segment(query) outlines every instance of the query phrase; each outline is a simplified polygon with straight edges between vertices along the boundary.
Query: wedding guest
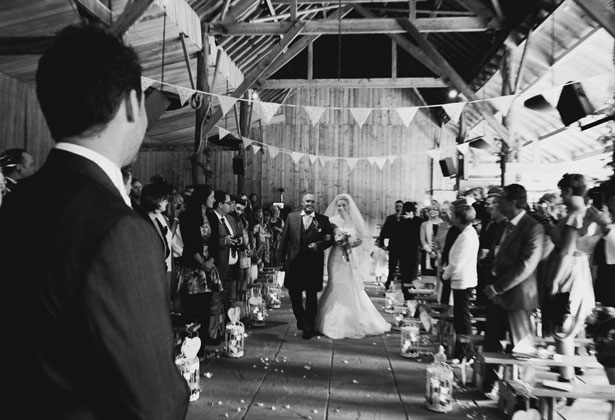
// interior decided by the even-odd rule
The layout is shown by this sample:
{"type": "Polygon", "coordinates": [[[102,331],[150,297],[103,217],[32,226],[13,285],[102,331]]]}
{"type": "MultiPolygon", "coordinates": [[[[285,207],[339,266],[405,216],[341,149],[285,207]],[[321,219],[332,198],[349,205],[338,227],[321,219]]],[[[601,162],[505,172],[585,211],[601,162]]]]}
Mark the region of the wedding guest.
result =
{"type": "Polygon", "coordinates": [[[254,252],[258,260],[259,270],[266,266],[270,266],[271,260],[271,245],[272,233],[267,222],[269,218],[270,214],[268,211],[261,208],[255,208],[254,213],[254,217],[255,223],[252,229],[253,237],[254,235],[255,247],[254,252]]]}
{"type": "Polygon", "coordinates": [[[387,217],[381,229],[376,245],[388,251],[388,276],[385,285],[385,291],[389,290],[390,286],[394,280],[397,269],[400,262],[401,252],[400,246],[402,239],[401,228],[402,220],[401,216],[403,209],[404,202],[398,199],[395,203],[395,213],[387,217]],[[388,239],[388,246],[385,242],[385,239],[388,239]]]}
{"type": "MultiPolygon", "coordinates": [[[[601,184],[598,194],[601,194],[603,199],[598,202],[594,201],[593,205],[587,210],[588,217],[599,225],[602,238],[597,244],[593,254],[593,262],[597,267],[596,275],[594,285],[596,301],[607,307],[615,307],[615,264],[615,181],[611,180],[601,184]]],[[[615,381],[615,374],[612,379],[615,381]]]]}
{"type": "Polygon", "coordinates": [[[171,274],[173,270],[172,262],[171,247],[172,233],[170,229],[168,220],[164,214],[168,203],[168,198],[171,191],[170,186],[165,183],[157,183],[144,186],[141,197],[141,207],[147,216],[147,220],[152,224],[159,236],[165,251],[165,266],[167,270],[167,277],[169,289],[171,282],[171,274]]]}
{"type": "MultiPolygon", "coordinates": [[[[182,255],[179,261],[179,286],[182,293],[182,306],[185,310],[186,317],[192,322],[200,323],[199,336],[203,344],[212,345],[219,345],[218,332],[212,337],[211,331],[218,322],[218,314],[212,315],[212,300],[215,292],[220,292],[219,284],[212,266],[214,258],[211,252],[211,245],[212,229],[209,219],[205,216],[207,209],[213,209],[214,191],[209,185],[197,185],[189,197],[185,211],[180,214],[179,219],[180,231],[184,245],[182,255]]],[[[204,356],[204,346],[199,351],[199,357],[204,356]]]]}
{"type": "Polygon", "coordinates": [[[435,241],[439,225],[442,221],[439,216],[439,204],[433,200],[432,203],[427,208],[427,213],[428,219],[422,223],[420,231],[420,240],[422,248],[421,255],[421,271],[423,276],[436,276],[437,259],[436,261],[437,255],[434,249],[435,241]]]}
{"type": "MultiPolygon", "coordinates": [[[[454,243],[461,232],[461,231],[457,226],[450,224],[444,240],[444,243],[441,254],[439,257],[438,264],[444,266],[449,263],[449,257],[450,251],[454,243]]],[[[451,282],[440,277],[441,286],[440,301],[441,304],[450,305],[451,286],[451,282]]]]}
{"type": "MultiPolygon", "coordinates": [[[[443,270],[443,262],[442,258],[444,249],[446,242],[446,237],[451,226],[451,211],[450,204],[443,204],[440,208],[440,217],[442,221],[439,225],[434,244],[434,248],[437,256],[437,267],[436,296],[440,299],[442,294],[443,288],[442,274],[443,270]]],[[[448,292],[450,296],[450,286],[449,288],[448,292]]],[[[449,286],[451,282],[446,282],[449,286]]]]}
{"type": "MultiPolygon", "coordinates": [[[[590,258],[596,244],[600,238],[597,226],[586,214],[585,192],[586,188],[585,179],[582,174],[565,174],[558,183],[563,201],[567,209],[567,216],[561,220],[548,232],[554,247],[545,264],[542,284],[545,295],[542,310],[544,332],[552,334],[555,339],[557,353],[567,355],[575,354],[574,339],[584,328],[586,318],[591,314],[595,304],[592,277],[590,269],[590,258]]],[[[574,368],[564,366],[560,371],[559,381],[569,382],[574,379],[574,368]]]]}
{"type": "Polygon", "coordinates": [[[281,237],[284,227],[284,222],[280,216],[281,211],[279,207],[274,204],[271,208],[271,217],[269,221],[269,229],[272,233],[271,244],[272,253],[271,251],[272,267],[279,267],[278,254],[278,250],[281,237]]]}
{"type": "Polygon", "coordinates": [[[498,187],[489,190],[484,204],[487,217],[479,236],[480,246],[478,257],[478,286],[476,292],[476,304],[482,306],[486,306],[488,301],[484,293],[484,289],[490,282],[491,271],[492,269],[490,262],[487,260],[487,256],[496,239],[499,227],[506,218],[501,212],[499,206],[499,200],[502,194],[502,189],[498,187]]]}
{"type": "Polygon", "coordinates": [[[155,231],[130,208],[130,201],[124,190],[121,168],[133,162],[145,135],[147,118],[141,84],[141,70],[136,52],[108,30],[92,25],[68,26],[60,32],[38,62],[36,89],[38,100],[55,144],[42,168],[10,194],[0,210],[0,232],[11,241],[0,241],[3,278],[19,280],[4,283],[4,293],[25,299],[7,299],[2,306],[2,330],[19,344],[19,358],[27,363],[8,363],[3,370],[3,378],[11,384],[4,392],[4,409],[26,419],[184,419],[187,413],[189,388],[174,363],[169,292],[165,286],[164,249],[155,231]],[[48,203],[42,212],[41,203],[48,203]]]}
{"type": "Polygon", "coordinates": [[[250,237],[249,226],[247,219],[245,216],[245,210],[247,203],[243,198],[237,198],[235,206],[235,210],[231,215],[235,218],[235,222],[242,237],[242,241],[240,247],[238,248],[239,260],[239,273],[236,285],[236,291],[238,299],[243,302],[245,301],[248,285],[250,281],[250,273],[252,250],[252,244],[253,242],[250,237]]]}
{"type": "Polygon", "coordinates": [[[133,177],[131,186],[132,185],[130,197],[131,201],[132,201],[138,205],[140,205],[141,193],[143,188],[143,184],[139,178],[133,177]]]}
{"type": "MultiPolygon", "coordinates": [[[[454,302],[453,312],[454,318],[454,327],[456,335],[472,333],[472,329],[470,309],[470,299],[472,295],[472,289],[477,286],[477,257],[479,249],[479,239],[476,231],[472,224],[476,214],[475,208],[462,199],[452,203],[452,214],[451,223],[461,232],[457,237],[450,250],[448,261],[442,274],[442,280],[450,281],[454,302]]],[[[469,358],[469,344],[463,344],[457,340],[455,344],[454,357],[460,360],[469,358]]]]}
{"type": "Polygon", "coordinates": [[[1,157],[3,162],[2,165],[2,170],[5,180],[7,193],[12,191],[20,181],[29,177],[35,173],[36,169],[35,163],[32,157],[25,149],[19,148],[5,150],[1,157]]]}
{"type": "Polygon", "coordinates": [[[410,201],[403,203],[401,218],[399,249],[399,268],[401,280],[402,291],[405,300],[409,300],[413,298],[409,291],[413,281],[417,279],[420,256],[420,247],[419,234],[422,221],[416,214],[416,205],[410,201]]]}

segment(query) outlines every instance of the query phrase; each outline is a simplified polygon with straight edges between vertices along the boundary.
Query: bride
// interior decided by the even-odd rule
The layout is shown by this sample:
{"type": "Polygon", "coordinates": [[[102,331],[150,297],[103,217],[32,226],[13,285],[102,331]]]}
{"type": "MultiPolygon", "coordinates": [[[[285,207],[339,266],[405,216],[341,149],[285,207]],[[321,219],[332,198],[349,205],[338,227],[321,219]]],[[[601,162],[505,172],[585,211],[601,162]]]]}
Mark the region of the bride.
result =
{"type": "Polygon", "coordinates": [[[359,338],[368,335],[378,335],[389,331],[391,326],[380,314],[363,288],[363,277],[359,268],[361,256],[356,252],[357,247],[361,245],[363,238],[367,239],[369,235],[364,220],[353,199],[347,194],[339,194],[328,207],[325,213],[329,218],[335,237],[335,242],[330,251],[327,264],[328,274],[328,281],[325,289],[319,301],[316,328],[319,332],[333,339],[346,338],[359,338]]]}

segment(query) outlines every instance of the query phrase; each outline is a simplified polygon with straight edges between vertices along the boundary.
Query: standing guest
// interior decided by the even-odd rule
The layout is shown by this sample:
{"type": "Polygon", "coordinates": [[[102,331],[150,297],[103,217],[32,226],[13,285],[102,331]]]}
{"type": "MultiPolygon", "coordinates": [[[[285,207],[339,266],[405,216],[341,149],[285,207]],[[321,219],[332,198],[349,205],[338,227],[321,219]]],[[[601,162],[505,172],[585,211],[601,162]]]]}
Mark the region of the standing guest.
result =
{"type": "Polygon", "coordinates": [[[544,241],[544,229],[535,219],[526,212],[527,204],[527,194],[525,188],[518,184],[512,184],[505,187],[499,201],[501,211],[507,218],[506,226],[496,240],[490,252],[493,258],[492,268],[493,282],[485,287],[485,296],[496,303],[507,315],[512,335],[513,344],[519,343],[522,339],[527,338],[533,341],[534,333],[531,321],[531,314],[538,306],[538,294],[536,269],[541,258],[544,241]]]}
{"type": "MultiPolygon", "coordinates": [[[[210,245],[211,244],[212,230],[208,219],[205,215],[206,211],[213,208],[214,192],[209,185],[197,185],[189,197],[185,211],[180,214],[179,223],[183,246],[182,256],[179,260],[179,283],[182,299],[182,305],[189,320],[200,324],[199,335],[203,344],[212,345],[218,345],[217,332],[213,338],[209,332],[217,321],[217,312],[213,323],[210,322],[212,317],[211,310],[214,293],[220,292],[218,280],[210,245]]],[[[202,347],[199,351],[199,357],[205,355],[202,347]]]]}
{"type": "MultiPolygon", "coordinates": [[[[466,200],[461,199],[452,203],[452,224],[461,232],[457,237],[450,250],[448,261],[442,274],[442,279],[450,282],[454,300],[454,327],[456,335],[463,334],[472,334],[470,307],[470,300],[473,288],[477,287],[477,258],[479,247],[479,239],[476,231],[472,224],[476,216],[476,212],[473,206],[467,204],[466,200]]],[[[454,357],[460,360],[470,358],[468,344],[462,344],[458,340],[455,344],[454,357]]]]}
{"type": "MultiPolygon", "coordinates": [[[[443,245],[441,254],[437,263],[444,267],[449,264],[449,259],[450,251],[461,231],[457,226],[451,224],[449,227],[444,240],[444,245],[443,245]]],[[[440,299],[441,304],[450,305],[451,287],[451,282],[440,277],[439,281],[440,280],[442,284],[441,288],[440,299]]]]}
{"type": "Polygon", "coordinates": [[[251,247],[252,243],[248,226],[248,222],[245,216],[246,200],[238,198],[235,205],[235,210],[231,215],[235,218],[235,222],[242,238],[241,246],[238,248],[239,260],[239,272],[236,287],[236,293],[239,301],[245,302],[247,292],[248,284],[250,280],[251,257],[252,251],[251,247]]]}
{"type": "Polygon", "coordinates": [[[130,197],[131,201],[132,201],[138,205],[140,205],[141,195],[143,187],[143,184],[139,178],[133,177],[131,186],[132,185],[130,197]]]}
{"type": "Polygon", "coordinates": [[[18,183],[34,174],[36,170],[36,166],[32,157],[25,149],[17,148],[13,148],[5,151],[0,158],[2,161],[2,170],[5,180],[7,192],[11,192],[16,187],[18,183]]]}
{"type": "Polygon", "coordinates": [[[402,210],[400,232],[401,239],[399,245],[399,262],[402,291],[405,300],[409,300],[413,297],[409,292],[410,285],[417,278],[420,255],[420,245],[419,236],[422,220],[416,216],[416,204],[408,201],[403,204],[402,210]]]}
{"type": "MultiPolygon", "coordinates": [[[[586,318],[591,314],[595,304],[590,262],[594,247],[600,238],[596,224],[586,216],[586,208],[585,196],[586,186],[584,176],[580,174],[565,174],[558,183],[563,201],[567,209],[567,216],[561,220],[548,232],[554,247],[545,264],[542,289],[545,294],[542,311],[544,332],[553,334],[558,354],[570,355],[574,354],[574,339],[584,328],[586,318]]],[[[570,382],[574,377],[574,368],[564,366],[560,371],[559,381],[570,382]]]]}
{"type": "Polygon", "coordinates": [[[254,222],[253,218],[253,214],[254,208],[253,210],[252,204],[248,197],[248,195],[244,193],[244,194],[239,195],[241,199],[245,200],[246,204],[244,211],[245,216],[248,222],[248,226],[251,232],[254,222]]]}
{"type": "Polygon", "coordinates": [[[502,193],[502,189],[498,187],[489,190],[488,194],[484,202],[485,211],[487,215],[483,223],[479,237],[480,243],[480,248],[478,256],[478,285],[476,293],[476,304],[482,306],[487,306],[488,300],[484,293],[484,288],[490,283],[491,269],[490,263],[486,259],[493,244],[501,224],[506,218],[501,212],[499,208],[499,199],[502,193]]]}
{"type": "Polygon", "coordinates": [[[271,244],[271,257],[272,261],[271,264],[274,268],[279,266],[278,257],[278,250],[281,237],[284,227],[284,222],[280,216],[281,211],[279,207],[274,204],[271,208],[271,217],[269,221],[269,229],[272,233],[271,244]]]}
{"type": "Polygon", "coordinates": [[[429,207],[427,207],[427,213],[428,219],[422,223],[420,231],[420,240],[422,248],[421,255],[421,269],[423,276],[436,276],[437,260],[437,255],[434,248],[435,242],[435,238],[437,234],[439,226],[442,221],[439,216],[439,205],[433,200],[429,207]]]}
{"type": "Polygon", "coordinates": [[[596,276],[594,285],[596,301],[607,307],[615,307],[615,199],[615,181],[611,180],[602,184],[598,192],[604,198],[598,202],[594,201],[593,205],[587,210],[589,218],[597,223],[602,234],[602,238],[597,244],[593,256],[593,262],[597,267],[596,276]]]}
{"type": "MultiPolygon", "coordinates": [[[[443,288],[442,273],[444,268],[442,258],[444,249],[446,242],[446,237],[451,226],[451,212],[450,203],[444,204],[440,208],[440,217],[443,221],[439,225],[435,240],[435,249],[437,257],[437,271],[436,294],[440,300],[443,288]]],[[[450,282],[447,281],[449,288],[448,292],[450,297],[450,282]]],[[[450,245],[449,250],[450,252],[450,245]]]]}
{"type": "Polygon", "coordinates": [[[19,357],[29,362],[7,364],[2,376],[12,385],[5,391],[5,408],[23,418],[84,419],[183,419],[187,412],[189,389],[174,362],[169,293],[165,286],[164,249],[154,229],[130,208],[130,201],[125,192],[120,169],[134,161],[147,129],[147,118],[141,86],[141,69],[135,51],[105,29],[89,25],[68,27],[62,30],[39,61],[36,79],[38,100],[56,144],[41,169],[11,193],[0,211],[0,232],[11,240],[0,243],[0,253],[3,257],[3,278],[18,280],[5,283],[5,294],[28,299],[10,299],[2,304],[2,330],[19,343],[19,357]],[[31,395],[32,384],[36,384],[36,402],[31,395]],[[36,325],[35,333],[22,325],[36,325]],[[52,203],[41,212],[40,203],[52,203]],[[20,313],[20,322],[15,323],[15,313],[20,313]]]}
{"type": "Polygon", "coordinates": [[[146,216],[146,220],[150,222],[158,234],[164,247],[165,258],[164,260],[167,273],[167,286],[170,288],[172,281],[172,276],[173,268],[171,250],[171,243],[173,234],[169,226],[169,222],[165,214],[171,190],[170,186],[165,183],[156,183],[144,186],[141,196],[141,207],[146,216]]]}
{"type": "Polygon", "coordinates": [[[385,285],[385,292],[389,289],[391,284],[394,280],[397,269],[400,262],[400,255],[401,251],[400,246],[402,240],[401,229],[400,229],[403,219],[401,218],[404,202],[398,199],[395,203],[395,213],[387,217],[381,229],[376,245],[388,251],[388,276],[385,285]],[[385,239],[388,239],[388,245],[385,244],[385,239]]]}
{"type": "Polygon", "coordinates": [[[256,256],[259,272],[265,266],[269,266],[271,259],[271,241],[272,233],[269,229],[269,227],[265,220],[265,211],[261,208],[254,208],[254,221],[255,223],[252,228],[252,232],[255,244],[254,247],[254,255],[256,256]]]}
{"type": "Polygon", "coordinates": [[[225,315],[236,298],[236,283],[239,273],[239,262],[238,249],[242,242],[241,233],[235,222],[234,218],[229,216],[232,209],[231,204],[230,195],[223,191],[214,191],[214,208],[212,212],[208,212],[207,216],[212,229],[210,252],[214,259],[215,264],[219,272],[223,287],[223,291],[221,296],[223,311],[225,315]]]}

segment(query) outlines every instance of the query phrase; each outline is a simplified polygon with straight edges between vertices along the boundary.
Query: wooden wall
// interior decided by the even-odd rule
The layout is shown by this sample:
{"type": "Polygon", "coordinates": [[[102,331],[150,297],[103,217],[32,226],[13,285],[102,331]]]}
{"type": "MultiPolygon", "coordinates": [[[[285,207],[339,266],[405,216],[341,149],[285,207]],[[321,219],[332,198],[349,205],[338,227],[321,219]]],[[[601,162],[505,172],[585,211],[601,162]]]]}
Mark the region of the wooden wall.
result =
{"type": "MultiPolygon", "coordinates": [[[[416,201],[420,203],[431,198],[430,189],[436,188],[440,197],[451,198],[453,183],[448,179],[443,179],[438,162],[430,159],[425,152],[440,143],[444,146],[455,145],[454,138],[442,130],[428,117],[427,110],[420,110],[409,127],[405,127],[394,110],[375,109],[360,129],[346,108],[351,107],[393,108],[416,105],[406,90],[396,89],[299,89],[287,101],[281,111],[285,116],[285,123],[265,125],[261,129],[253,129],[249,138],[277,148],[317,155],[360,158],[395,155],[393,163],[387,162],[382,170],[362,159],[351,171],[344,160],[333,160],[323,166],[317,161],[313,164],[305,156],[296,165],[288,153],[280,152],[274,157],[262,150],[254,153],[250,147],[245,151],[246,165],[246,193],[255,192],[263,205],[280,200],[278,188],[285,188],[285,204],[297,208],[302,192],[311,191],[317,195],[318,208],[321,212],[338,193],[347,192],[352,195],[372,227],[382,222],[387,214],[391,213],[396,199],[416,201]],[[322,106],[327,108],[319,123],[313,126],[301,106],[322,106]]],[[[215,152],[213,158],[213,186],[232,192],[237,192],[237,176],[232,175],[232,158],[235,152],[215,152]]]]}
{"type": "Polygon", "coordinates": [[[34,87],[4,74],[0,72],[0,151],[12,148],[24,148],[31,154],[37,166],[42,164],[53,144],[46,122],[39,107],[34,87]]]}

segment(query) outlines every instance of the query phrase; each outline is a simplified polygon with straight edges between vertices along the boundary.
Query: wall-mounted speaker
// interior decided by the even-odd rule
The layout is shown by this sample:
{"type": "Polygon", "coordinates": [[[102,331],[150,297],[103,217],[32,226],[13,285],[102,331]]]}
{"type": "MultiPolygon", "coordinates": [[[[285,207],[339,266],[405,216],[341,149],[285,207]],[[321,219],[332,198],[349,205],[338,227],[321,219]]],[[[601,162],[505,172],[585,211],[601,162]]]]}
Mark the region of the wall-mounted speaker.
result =
{"type": "Polygon", "coordinates": [[[235,157],[237,158],[233,158],[233,173],[234,175],[238,175],[245,176],[244,159],[240,157],[235,157]]]}
{"type": "Polygon", "coordinates": [[[166,111],[170,104],[170,102],[163,93],[156,89],[152,89],[151,91],[146,93],[145,102],[145,108],[148,119],[148,128],[152,127],[162,114],[166,111]]]}
{"type": "Polygon", "coordinates": [[[593,114],[595,110],[589,101],[580,83],[576,82],[564,86],[560,95],[557,105],[557,109],[565,126],[569,126],[585,116],[593,114]]]}
{"type": "Polygon", "coordinates": [[[450,157],[446,157],[446,158],[439,160],[439,163],[444,177],[450,177],[455,176],[457,172],[456,171],[454,163],[452,158],[450,157]]]}

